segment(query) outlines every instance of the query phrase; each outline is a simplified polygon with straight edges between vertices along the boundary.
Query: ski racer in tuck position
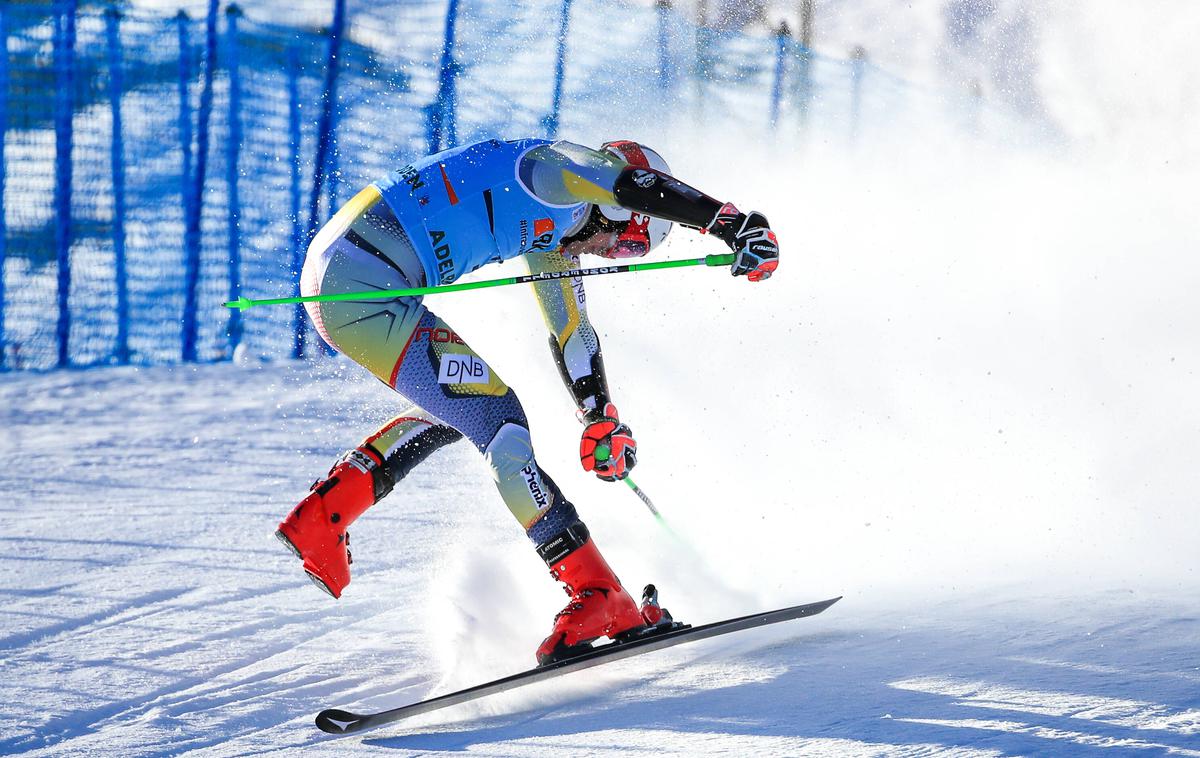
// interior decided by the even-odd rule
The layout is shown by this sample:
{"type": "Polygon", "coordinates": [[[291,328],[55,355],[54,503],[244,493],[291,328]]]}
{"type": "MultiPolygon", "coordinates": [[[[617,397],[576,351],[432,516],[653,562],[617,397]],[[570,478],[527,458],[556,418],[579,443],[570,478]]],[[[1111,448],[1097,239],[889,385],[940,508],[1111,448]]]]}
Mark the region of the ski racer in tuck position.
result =
{"type": "MultiPolygon", "coordinates": [[[[488,140],[431,155],[361,190],[319,231],[309,249],[300,280],[303,296],[446,284],[486,264],[523,256],[533,274],[547,274],[533,286],[549,330],[551,352],[584,426],[579,455],[584,469],[609,482],[624,479],[636,462],[636,441],[612,400],[596,333],[586,316],[582,279],[554,276],[577,267],[581,253],[613,259],[642,256],[663,240],[675,222],[717,236],[737,254],[731,272],[755,282],[767,279],[778,265],[778,242],[762,213],[745,214],[673,178],[665,161],[651,149],[632,141],[609,142],[596,151],[570,142],[488,140]]],[[[502,498],[570,598],[535,655],[541,665],[585,651],[598,638],[627,639],[671,621],[650,591],[639,607],[606,562],[573,505],[536,461],[525,414],[517,396],[487,363],[416,297],[304,304],[320,336],[414,404],[344,455],[280,524],[276,536],[303,561],[303,568],[316,584],[337,599],[350,581],[349,526],[434,451],[465,436],[485,456],[502,498]]]]}

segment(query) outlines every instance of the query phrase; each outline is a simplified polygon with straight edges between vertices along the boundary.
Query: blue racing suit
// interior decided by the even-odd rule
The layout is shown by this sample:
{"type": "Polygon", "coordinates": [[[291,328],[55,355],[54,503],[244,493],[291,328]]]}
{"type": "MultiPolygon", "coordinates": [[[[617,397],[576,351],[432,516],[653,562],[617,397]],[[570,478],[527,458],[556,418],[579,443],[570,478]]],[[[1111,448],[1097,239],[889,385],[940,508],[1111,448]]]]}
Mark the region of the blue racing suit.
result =
{"type": "MultiPolygon", "coordinates": [[[[585,225],[593,202],[616,204],[612,191],[616,176],[628,165],[610,156],[568,143],[527,139],[511,141],[490,140],[445,151],[415,162],[368,186],[343,206],[320,231],[310,246],[300,281],[303,295],[391,289],[448,283],[487,264],[524,255],[532,271],[565,271],[578,264],[562,253],[562,240],[585,225]]],[[[414,466],[441,446],[466,436],[486,458],[503,500],[536,544],[541,545],[578,522],[574,507],[536,462],[523,409],[515,393],[451,327],[426,308],[419,296],[305,304],[322,339],[372,372],[413,404],[363,442],[361,459],[372,465],[379,499],[414,466]]],[[[551,346],[560,370],[581,409],[602,408],[607,398],[598,338],[587,319],[582,282],[577,278],[542,281],[533,286],[551,332],[551,346]]]]}
{"type": "Polygon", "coordinates": [[[512,141],[490,140],[437,153],[400,169],[375,185],[402,226],[407,230],[428,284],[448,284],[486,264],[529,253],[557,250],[562,237],[582,223],[590,205],[586,201],[554,206],[534,196],[518,176],[521,157],[532,149],[552,143],[545,140],[525,139],[512,141]]]}

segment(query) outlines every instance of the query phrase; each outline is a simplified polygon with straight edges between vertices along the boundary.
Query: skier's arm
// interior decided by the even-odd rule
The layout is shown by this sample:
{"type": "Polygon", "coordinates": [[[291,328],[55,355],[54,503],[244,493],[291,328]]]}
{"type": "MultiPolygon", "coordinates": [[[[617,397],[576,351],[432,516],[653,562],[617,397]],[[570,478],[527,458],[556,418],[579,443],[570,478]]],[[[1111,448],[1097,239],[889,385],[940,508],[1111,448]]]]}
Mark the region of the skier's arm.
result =
{"type": "Polygon", "coordinates": [[[617,206],[698,229],[703,233],[710,233],[724,241],[738,255],[731,269],[734,275],[747,275],[753,282],[769,278],[778,265],[778,242],[764,215],[756,212],[742,213],[730,203],[724,203],[659,170],[632,166],[609,154],[564,141],[534,148],[523,157],[519,167],[520,179],[534,195],[551,204],[562,205],[581,202],[617,206]]]}
{"type": "MultiPolygon", "coordinates": [[[[550,334],[550,348],[561,377],[579,411],[584,415],[603,408],[610,398],[599,340],[587,316],[585,294],[581,277],[541,280],[532,285],[550,334]]],[[[541,253],[529,253],[524,256],[531,273],[558,272],[570,270],[579,266],[578,258],[568,257],[559,250],[541,253]]]]}
{"type": "MultiPolygon", "coordinates": [[[[580,458],[584,469],[607,481],[624,478],[636,463],[636,443],[628,426],[619,420],[617,409],[611,401],[599,339],[588,318],[582,278],[574,277],[533,282],[533,287],[550,333],[549,345],[564,384],[570,393],[585,427],[581,441],[580,458]],[[600,444],[611,450],[606,460],[596,460],[595,449],[600,444]]],[[[556,250],[543,253],[529,253],[524,256],[531,273],[560,272],[578,268],[579,260],[556,250]]]]}
{"type": "Polygon", "coordinates": [[[698,229],[703,233],[711,233],[726,243],[737,256],[731,268],[733,275],[746,275],[755,282],[769,278],[777,268],[779,251],[777,239],[765,216],[759,212],[742,213],[730,203],[723,203],[661,171],[627,166],[616,177],[612,194],[621,207],[698,229]]]}

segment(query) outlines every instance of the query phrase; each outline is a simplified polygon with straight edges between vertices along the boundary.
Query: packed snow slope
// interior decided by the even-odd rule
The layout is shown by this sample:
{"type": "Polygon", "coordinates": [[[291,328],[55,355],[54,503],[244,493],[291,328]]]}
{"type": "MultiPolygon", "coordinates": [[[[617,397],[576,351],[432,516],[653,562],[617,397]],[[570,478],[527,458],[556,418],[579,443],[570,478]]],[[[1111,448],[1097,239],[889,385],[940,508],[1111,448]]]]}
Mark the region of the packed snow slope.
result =
{"type": "MultiPolygon", "coordinates": [[[[1186,173],[1173,167],[1101,167],[1051,155],[992,158],[944,144],[931,153],[822,150],[717,164],[683,139],[664,147],[680,177],[771,217],[785,250],[778,276],[758,286],[703,268],[589,279],[589,312],[602,337],[616,402],[640,439],[637,479],[671,522],[677,538],[659,528],[627,488],[588,479],[575,458],[579,429],[546,349],[544,330],[529,292],[515,287],[428,300],[524,398],[540,460],[577,505],[621,577],[633,588],[654,580],[674,615],[693,623],[842,594],[846,598],[820,617],[649,656],[347,739],[320,734],[310,720],[322,706],[367,710],[395,706],[526,668],[562,597],[498,498],[475,450],[461,443],[438,453],[354,526],[355,579],[339,602],[316,591],[270,533],[332,459],[400,408],[400,398],[344,360],[8,374],[0,377],[0,488],[5,494],[0,557],[0,752],[57,755],[264,754],[588,754],[871,755],[1200,754],[1200,642],[1196,450],[1200,450],[1198,240],[1186,173]]],[[[678,229],[660,254],[680,258],[714,252],[713,240],[678,229]]]]}

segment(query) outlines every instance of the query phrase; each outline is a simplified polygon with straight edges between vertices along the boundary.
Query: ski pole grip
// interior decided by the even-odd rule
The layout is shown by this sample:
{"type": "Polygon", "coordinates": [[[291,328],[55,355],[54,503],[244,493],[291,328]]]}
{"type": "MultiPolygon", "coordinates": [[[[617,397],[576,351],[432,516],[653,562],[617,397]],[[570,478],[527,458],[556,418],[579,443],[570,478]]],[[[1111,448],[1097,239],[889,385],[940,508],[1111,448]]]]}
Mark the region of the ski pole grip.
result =
{"type": "Polygon", "coordinates": [[[706,266],[712,267],[732,265],[736,258],[736,255],[732,253],[727,254],[707,255],[704,260],[706,266]]]}
{"type": "Polygon", "coordinates": [[[596,461],[602,463],[610,459],[611,455],[611,450],[609,446],[601,444],[602,445],[597,445],[594,451],[594,457],[596,461]]]}

